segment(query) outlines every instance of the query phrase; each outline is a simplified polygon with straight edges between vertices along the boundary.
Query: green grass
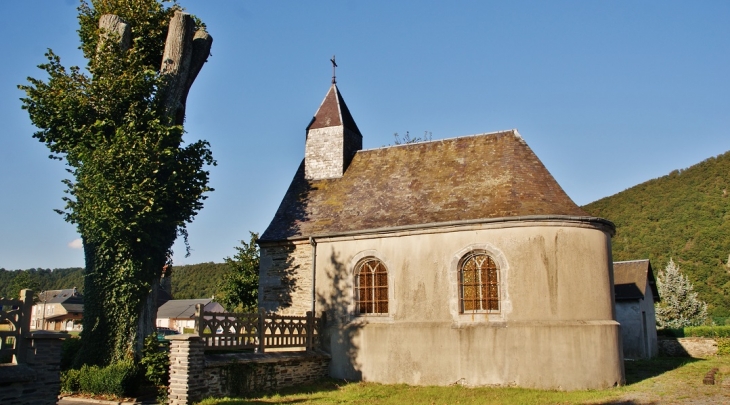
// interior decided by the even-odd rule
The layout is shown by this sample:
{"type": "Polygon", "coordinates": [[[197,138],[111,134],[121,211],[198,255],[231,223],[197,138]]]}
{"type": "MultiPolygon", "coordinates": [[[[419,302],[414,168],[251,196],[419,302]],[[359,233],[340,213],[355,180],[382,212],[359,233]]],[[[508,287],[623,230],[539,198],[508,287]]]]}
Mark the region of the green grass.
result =
{"type": "Polygon", "coordinates": [[[350,383],[343,381],[327,379],[312,385],[282,390],[274,394],[245,398],[206,399],[199,405],[289,404],[403,404],[407,403],[426,404],[646,404],[654,403],[669,404],[692,403],[694,399],[702,398],[711,403],[730,403],[730,389],[721,387],[722,378],[730,378],[730,357],[717,357],[705,360],[682,358],[661,358],[645,361],[626,362],[627,386],[604,390],[563,392],[513,388],[495,388],[491,387],[469,388],[459,386],[439,387],[420,387],[404,385],[386,385],[371,383],[350,383]],[[714,367],[721,369],[716,377],[717,385],[705,385],[701,382],[705,374],[714,367]]]}

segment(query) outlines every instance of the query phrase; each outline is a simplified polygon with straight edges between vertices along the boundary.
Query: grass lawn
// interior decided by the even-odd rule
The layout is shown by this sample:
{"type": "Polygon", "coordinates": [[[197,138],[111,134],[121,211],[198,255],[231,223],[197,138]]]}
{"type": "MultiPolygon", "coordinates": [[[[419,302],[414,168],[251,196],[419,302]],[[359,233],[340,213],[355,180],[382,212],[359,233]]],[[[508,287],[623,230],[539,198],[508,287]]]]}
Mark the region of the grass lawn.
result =
{"type": "Polygon", "coordinates": [[[626,361],[627,386],[595,391],[576,391],[570,392],[546,391],[516,388],[469,388],[457,386],[443,387],[419,387],[404,385],[386,385],[371,383],[352,383],[336,380],[324,380],[314,385],[282,390],[275,394],[245,398],[205,399],[199,405],[287,404],[405,404],[409,403],[426,404],[618,404],[632,405],[639,404],[730,404],[730,386],[724,387],[720,384],[724,378],[730,379],[730,356],[705,359],[673,358],[661,358],[645,361],[626,361]],[[704,385],[702,381],[706,373],[714,367],[720,368],[716,378],[716,385],[704,385]]]}

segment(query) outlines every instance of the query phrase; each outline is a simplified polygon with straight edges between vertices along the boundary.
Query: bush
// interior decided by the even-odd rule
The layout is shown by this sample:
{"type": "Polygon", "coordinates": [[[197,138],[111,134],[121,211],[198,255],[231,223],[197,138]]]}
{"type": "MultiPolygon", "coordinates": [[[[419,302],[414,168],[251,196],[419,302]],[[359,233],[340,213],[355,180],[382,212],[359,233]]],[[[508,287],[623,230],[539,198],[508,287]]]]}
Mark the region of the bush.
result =
{"type": "Polygon", "coordinates": [[[675,329],[665,328],[667,329],[661,329],[657,331],[658,335],[663,336],[675,337],[679,338],[684,337],[696,337],[719,338],[730,338],[730,326],[696,326],[692,327],[688,327],[675,329]]]}
{"type": "Polygon", "coordinates": [[[114,363],[102,368],[85,365],[79,371],[79,380],[78,387],[80,392],[93,395],[99,395],[106,394],[120,397],[132,394],[137,385],[138,379],[137,365],[131,360],[126,360],[120,362],[114,363]]]}
{"type": "Polygon", "coordinates": [[[79,391],[79,382],[80,370],[70,369],[71,370],[62,371],[60,377],[61,389],[60,389],[62,393],[73,393],[79,391]]]}
{"type": "Polygon", "coordinates": [[[74,336],[64,340],[62,345],[61,352],[60,368],[62,371],[70,369],[73,364],[75,358],[77,354],[81,347],[81,340],[78,336],[74,336]]]}
{"type": "Polygon", "coordinates": [[[158,390],[158,400],[162,403],[166,403],[167,389],[169,382],[169,349],[167,344],[158,342],[156,334],[152,334],[146,338],[144,342],[143,357],[140,362],[144,370],[146,380],[158,390]]]}
{"type": "Polygon", "coordinates": [[[730,355],[730,338],[724,337],[720,338],[716,338],[716,339],[718,346],[718,350],[717,354],[720,355],[730,355]]]}

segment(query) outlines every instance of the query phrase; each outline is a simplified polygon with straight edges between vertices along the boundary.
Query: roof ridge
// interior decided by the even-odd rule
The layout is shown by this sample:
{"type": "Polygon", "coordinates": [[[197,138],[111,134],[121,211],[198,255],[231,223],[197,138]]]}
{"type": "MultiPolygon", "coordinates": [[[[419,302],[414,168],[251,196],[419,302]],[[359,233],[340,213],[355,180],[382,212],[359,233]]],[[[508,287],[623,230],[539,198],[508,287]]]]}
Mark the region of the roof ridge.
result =
{"type": "Polygon", "coordinates": [[[373,148],[363,149],[357,151],[357,153],[391,148],[412,146],[433,143],[450,141],[468,138],[484,136],[490,136],[500,134],[512,133],[518,137],[519,139],[523,139],[516,128],[491,132],[458,136],[447,138],[433,140],[399,144],[395,145],[390,145],[373,148]]]}

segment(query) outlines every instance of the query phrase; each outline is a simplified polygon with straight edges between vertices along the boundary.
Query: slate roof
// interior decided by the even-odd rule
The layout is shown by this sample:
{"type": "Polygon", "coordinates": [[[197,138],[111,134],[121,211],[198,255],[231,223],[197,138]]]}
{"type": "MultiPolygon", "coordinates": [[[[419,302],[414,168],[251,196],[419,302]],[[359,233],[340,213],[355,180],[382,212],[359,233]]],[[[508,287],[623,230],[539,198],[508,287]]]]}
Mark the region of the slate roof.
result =
{"type": "Polygon", "coordinates": [[[345,102],[336,85],[332,84],[321,105],[306,130],[321,128],[343,125],[343,126],[360,135],[361,134],[345,102]]]}
{"type": "Polygon", "coordinates": [[[173,319],[190,318],[194,318],[196,304],[200,304],[207,305],[212,301],[211,297],[206,299],[193,299],[169,300],[159,307],[157,311],[157,318],[168,318],[173,319]]]}
{"type": "Polygon", "coordinates": [[[269,226],[260,238],[261,242],[306,238],[318,235],[369,230],[390,227],[460,221],[542,215],[589,216],[571,200],[515,129],[501,132],[358,151],[344,174],[341,178],[307,181],[304,177],[304,161],[300,166],[282,202],[269,226]]]}
{"type": "Polygon", "coordinates": [[[635,260],[631,261],[613,262],[614,274],[614,287],[615,297],[617,301],[639,300],[644,298],[644,294],[648,283],[652,293],[654,302],[658,302],[660,299],[650,262],[649,260],[635,260]]]}

